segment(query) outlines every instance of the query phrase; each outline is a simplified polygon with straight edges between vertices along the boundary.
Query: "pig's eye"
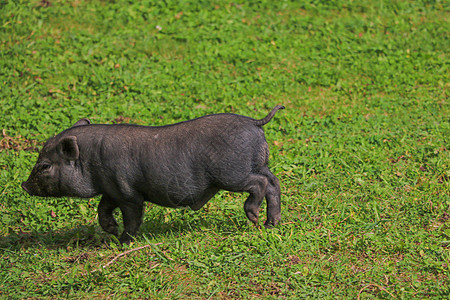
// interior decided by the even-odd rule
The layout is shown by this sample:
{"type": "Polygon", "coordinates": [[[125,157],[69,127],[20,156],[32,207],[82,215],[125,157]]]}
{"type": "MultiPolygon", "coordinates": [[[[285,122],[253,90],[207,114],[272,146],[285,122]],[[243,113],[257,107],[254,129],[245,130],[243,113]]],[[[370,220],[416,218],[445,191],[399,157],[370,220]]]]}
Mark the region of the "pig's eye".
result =
{"type": "Polygon", "coordinates": [[[42,163],[40,170],[41,172],[49,170],[51,168],[51,164],[49,163],[44,163],[43,165],[42,163]]]}

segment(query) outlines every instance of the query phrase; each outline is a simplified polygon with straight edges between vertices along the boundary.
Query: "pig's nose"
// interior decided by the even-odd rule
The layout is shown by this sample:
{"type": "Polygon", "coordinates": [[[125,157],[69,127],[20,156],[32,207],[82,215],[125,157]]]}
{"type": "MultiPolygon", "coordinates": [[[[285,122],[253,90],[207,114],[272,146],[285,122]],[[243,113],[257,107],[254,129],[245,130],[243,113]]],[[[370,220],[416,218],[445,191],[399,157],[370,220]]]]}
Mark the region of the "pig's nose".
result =
{"type": "Polygon", "coordinates": [[[21,186],[27,193],[31,195],[30,192],[26,186],[26,182],[23,182],[21,185],[21,186]]]}

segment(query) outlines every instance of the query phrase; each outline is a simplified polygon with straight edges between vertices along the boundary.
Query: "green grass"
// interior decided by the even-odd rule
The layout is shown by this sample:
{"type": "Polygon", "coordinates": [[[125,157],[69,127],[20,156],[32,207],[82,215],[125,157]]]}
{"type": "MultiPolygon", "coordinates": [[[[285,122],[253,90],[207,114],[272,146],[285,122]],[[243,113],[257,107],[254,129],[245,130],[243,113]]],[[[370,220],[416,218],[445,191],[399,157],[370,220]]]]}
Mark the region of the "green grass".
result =
{"type": "Polygon", "coordinates": [[[0,298],[91,298],[240,299],[273,298],[378,299],[445,298],[450,292],[450,166],[449,51],[449,4],[445,1],[157,1],[137,3],[130,1],[48,1],[6,1],[0,1],[0,130],[0,298]],[[282,183],[282,225],[270,231],[249,226],[242,208],[246,195],[221,192],[200,211],[176,210],[148,204],[142,229],[133,244],[122,248],[97,225],[96,210],[99,199],[61,199],[30,197],[19,186],[27,177],[45,140],[85,116],[97,123],[129,122],[152,125],[168,124],[212,113],[229,112],[261,118],[276,104],[286,105],[265,128],[271,152],[270,167],[282,183]],[[118,254],[143,246],[118,258],[106,267],[118,254]]]}

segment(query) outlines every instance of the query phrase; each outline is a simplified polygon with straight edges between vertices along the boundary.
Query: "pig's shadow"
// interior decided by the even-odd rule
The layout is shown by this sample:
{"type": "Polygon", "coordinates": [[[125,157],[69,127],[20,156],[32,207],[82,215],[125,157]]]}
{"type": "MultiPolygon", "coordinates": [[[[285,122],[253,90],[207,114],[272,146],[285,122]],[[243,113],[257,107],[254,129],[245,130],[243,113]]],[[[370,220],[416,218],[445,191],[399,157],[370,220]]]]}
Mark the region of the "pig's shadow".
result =
{"type": "MultiPolygon", "coordinates": [[[[0,238],[0,248],[4,249],[15,250],[31,248],[66,249],[69,247],[91,249],[98,248],[111,242],[117,242],[117,239],[113,236],[104,232],[98,224],[92,223],[93,224],[84,225],[73,228],[64,228],[57,231],[20,233],[14,233],[0,238]]],[[[210,222],[203,220],[192,221],[180,220],[174,220],[170,222],[160,222],[160,220],[148,220],[143,223],[141,229],[136,237],[138,241],[144,241],[148,238],[155,239],[165,235],[178,236],[188,232],[196,231],[200,232],[204,229],[210,230],[210,228],[215,227],[214,220],[209,220],[210,222]]]]}
{"type": "Polygon", "coordinates": [[[23,233],[13,233],[4,237],[0,237],[0,248],[13,250],[17,249],[38,248],[56,249],[60,248],[75,247],[73,246],[92,248],[100,246],[102,237],[98,233],[97,225],[91,224],[93,225],[84,225],[73,228],[64,228],[57,231],[40,232],[36,231],[23,233]]]}

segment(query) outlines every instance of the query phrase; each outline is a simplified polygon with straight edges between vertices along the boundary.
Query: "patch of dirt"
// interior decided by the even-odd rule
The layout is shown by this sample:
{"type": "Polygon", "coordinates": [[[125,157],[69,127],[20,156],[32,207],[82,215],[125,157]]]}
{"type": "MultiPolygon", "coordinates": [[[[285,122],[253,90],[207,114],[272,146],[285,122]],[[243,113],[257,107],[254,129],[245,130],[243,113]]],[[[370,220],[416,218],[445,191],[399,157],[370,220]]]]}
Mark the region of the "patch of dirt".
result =
{"type": "Polygon", "coordinates": [[[9,136],[6,131],[7,130],[3,129],[1,138],[0,143],[0,153],[4,150],[24,151],[37,151],[39,150],[38,146],[40,146],[40,142],[39,144],[36,140],[30,140],[25,138],[20,135],[13,137],[9,136]]]}
{"type": "Polygon", "coordinates": [[[450,219],[450,213],[444,212],[442,216],[440,217],[440,221],[443,222],[445,222],[450,219]]]}
{"type": "Polygon", "coordinates": [[[87,253],[82,253],[82,254],[65,258],[64,261],[67,262],[74,263],[78,262],[82,262],[88,259],[89,258],[89,254],[87,253]]]}
{"type": "Polygon", "coordinates": [[[131,118],[122,116],[119,116],[113,120],[113,123],[116,124],[127,123],[125,124],[133,123],[133,120],[131,118]]]}
{"type": "Polygon", "coordinates": [[[288,258],[289,261],[288,262],[290,266],[302,263],[301,259],[297,256],[295,255],[289,255],[288,258]]]}

